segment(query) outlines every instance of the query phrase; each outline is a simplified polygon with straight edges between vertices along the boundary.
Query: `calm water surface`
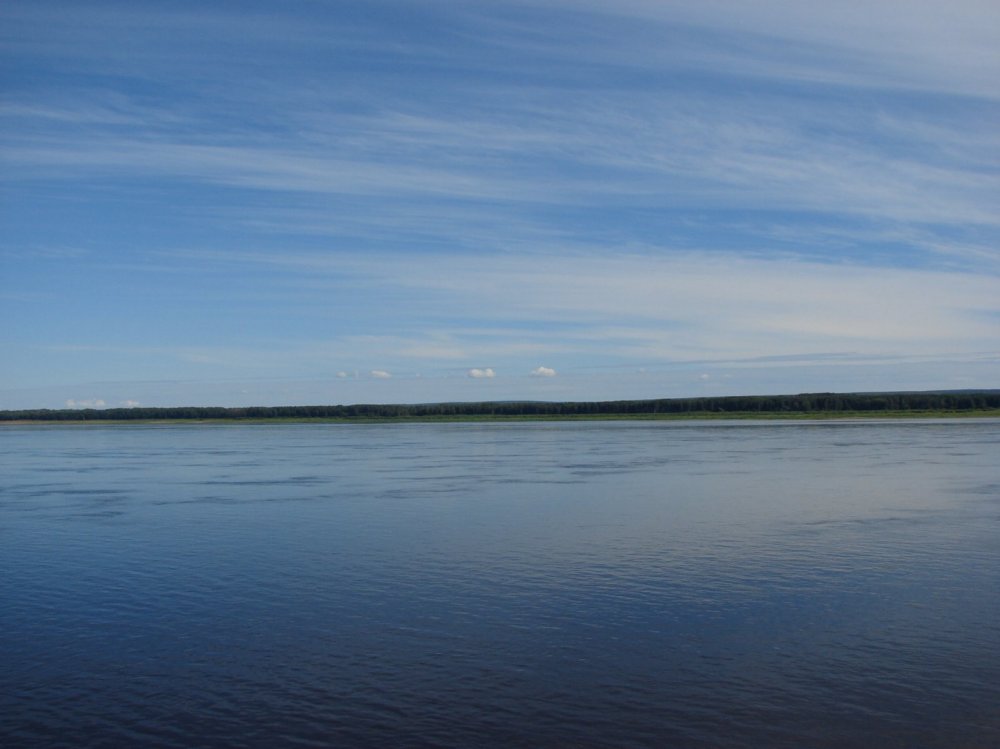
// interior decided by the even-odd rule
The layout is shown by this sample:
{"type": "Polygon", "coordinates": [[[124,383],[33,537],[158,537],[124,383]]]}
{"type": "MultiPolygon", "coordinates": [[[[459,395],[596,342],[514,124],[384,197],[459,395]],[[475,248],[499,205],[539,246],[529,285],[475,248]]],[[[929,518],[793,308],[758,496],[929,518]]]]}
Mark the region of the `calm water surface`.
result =
{"type": "Polygon", "coordinates": [[[977,747],[1000,747],[1000,420],[958,422],[700,423],[611,422],[409,425],[32,426],[0,428],[0,747],[977,747]]]}

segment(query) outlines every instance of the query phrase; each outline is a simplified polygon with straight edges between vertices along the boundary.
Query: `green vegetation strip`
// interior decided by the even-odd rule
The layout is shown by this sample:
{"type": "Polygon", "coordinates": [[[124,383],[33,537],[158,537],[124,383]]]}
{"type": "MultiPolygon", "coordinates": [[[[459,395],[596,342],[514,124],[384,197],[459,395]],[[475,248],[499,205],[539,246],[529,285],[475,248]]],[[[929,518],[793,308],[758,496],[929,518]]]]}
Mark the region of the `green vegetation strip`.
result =
{"type": "Polygon", "coordinates": [[[1000,417],[1000,390],[983,391],[846,394],[825,393],[778,396],[756,396],[592,402],[496,402],[405,405],[401,404],[374,404],[229,408],[209,407],[82,409],[0,411],[0,423],[319,423],[364,423],[500,421],[603,420],[819,419],[1000,417]]]}

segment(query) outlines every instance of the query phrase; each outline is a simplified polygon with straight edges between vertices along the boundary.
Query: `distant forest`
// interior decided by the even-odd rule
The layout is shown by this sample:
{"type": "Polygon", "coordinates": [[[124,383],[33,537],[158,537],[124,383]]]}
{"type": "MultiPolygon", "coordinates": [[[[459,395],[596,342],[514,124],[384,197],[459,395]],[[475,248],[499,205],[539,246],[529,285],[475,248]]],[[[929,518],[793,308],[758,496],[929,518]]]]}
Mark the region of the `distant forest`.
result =
{"type": "Polygon", "coordinates": [[[425,404],[375,404],[255,407],[143,407],[92,409],[40,409],[0,411],[0,421],[179,420],[341,419],[346,420],[439,419],[477,417],[654,417],[658,415],[791,415],[856,412],[861,413],[896,412],[970,412],[1000,409],[1000,390],[968,391],[877,393],[817,393],[793,395],[711,397],[585,402],[539,402],[535,401],[469,402],[425,404]]]}

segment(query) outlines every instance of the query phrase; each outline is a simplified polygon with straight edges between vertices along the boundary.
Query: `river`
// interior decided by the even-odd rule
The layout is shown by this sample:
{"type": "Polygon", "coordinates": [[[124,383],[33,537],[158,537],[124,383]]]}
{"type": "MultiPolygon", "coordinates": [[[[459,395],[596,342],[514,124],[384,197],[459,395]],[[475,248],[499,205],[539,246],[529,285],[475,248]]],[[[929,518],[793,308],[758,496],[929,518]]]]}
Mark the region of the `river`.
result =
{"type": "Polygon", "coordinates": [[[7,747],[748,747],[1000,747],[1000,419],[947,421],[719,422],[545,422],[370,425],[27,425],[0,427],[0,745],[7,747]]]}

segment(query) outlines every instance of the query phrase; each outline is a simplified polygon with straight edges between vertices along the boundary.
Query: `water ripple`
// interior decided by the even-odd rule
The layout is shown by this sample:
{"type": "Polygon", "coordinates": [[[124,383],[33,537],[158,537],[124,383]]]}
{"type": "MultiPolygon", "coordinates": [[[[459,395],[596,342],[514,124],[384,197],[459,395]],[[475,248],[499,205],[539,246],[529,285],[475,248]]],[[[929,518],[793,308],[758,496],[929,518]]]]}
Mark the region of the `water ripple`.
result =
{"type": "Polygon", "coordinates": [[[1000,516],[1000,471],[994,459],[1000,424],[677,425],[627,424],[293,426],[0,431],[0,569],[14,573],[0,576],[0,746],[599,747],[978,747],[1000,745],[1000,516]]]}

